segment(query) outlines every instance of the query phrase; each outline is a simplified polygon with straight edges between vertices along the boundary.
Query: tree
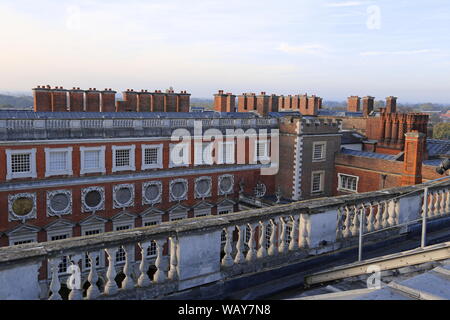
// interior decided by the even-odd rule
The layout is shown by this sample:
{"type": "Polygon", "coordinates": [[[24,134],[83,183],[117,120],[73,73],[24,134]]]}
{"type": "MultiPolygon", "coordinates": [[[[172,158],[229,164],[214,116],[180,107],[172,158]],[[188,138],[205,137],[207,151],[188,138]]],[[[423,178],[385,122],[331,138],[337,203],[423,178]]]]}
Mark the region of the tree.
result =
{"type": "Polygon", "coordinates": [[[450,140],[450,123],[440,123],[433,126],[433,138],[436,139],[441,139],[450,140]]]}

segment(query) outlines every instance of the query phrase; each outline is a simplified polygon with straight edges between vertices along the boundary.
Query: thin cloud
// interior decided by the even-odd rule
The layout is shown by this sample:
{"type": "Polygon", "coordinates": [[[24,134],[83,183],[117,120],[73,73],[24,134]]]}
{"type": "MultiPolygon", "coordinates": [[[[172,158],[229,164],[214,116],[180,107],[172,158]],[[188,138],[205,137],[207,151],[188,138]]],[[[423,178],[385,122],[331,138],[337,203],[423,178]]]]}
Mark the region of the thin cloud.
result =
{"type": "Polygon", "coordinates": [[[436,50],[430,49],[423,49],[419,50],[412,50],[406,51],[408,50],[402,51],[373,51],[363,52],[359,54],[362,56],[373,56],[392,55],[413,55],[431,53],[436,52],[436,50]]]}
{"type": "Polygon", "coordinates": [[[277,49],[280,51],[291,54],[323,54],[327,52],[328,50],[326,47],[320,44],[314,44],[294,45],[290,45],[286,43],[281,43],[277,49]]]}
{"type": "Polygon", "coordinates": [[[325,4],[325,7],[339,8],[340,7],[351,7],[360,6],[366,4],[366,3],[359,1],[349,1],[345,2],[329,3],[325,4]]]}

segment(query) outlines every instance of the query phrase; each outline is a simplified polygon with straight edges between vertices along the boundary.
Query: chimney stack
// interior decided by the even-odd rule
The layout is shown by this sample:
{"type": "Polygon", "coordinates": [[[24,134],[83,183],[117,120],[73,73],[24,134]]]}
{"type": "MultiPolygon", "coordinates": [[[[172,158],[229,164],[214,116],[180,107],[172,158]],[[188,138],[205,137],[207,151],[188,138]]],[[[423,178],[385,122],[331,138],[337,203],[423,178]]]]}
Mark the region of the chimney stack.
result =
{"type": "Polygon", "coordinates": [[[390,96],[386,98],[386,105],[385,112],[388,113],[396,113],[397,111],[397,101],[396,103],[397,97],[390,96]]]}
{"type": "Polygon", "coordinates": [[[363,116],[366,117],[368,117],[370,113],[374,110],[374,99],[376,98],[369,96],[367,96],[362,99],[363,116]]]}
{"type": "Polygon", "coordinates": [[[347,111],[352,112],[359,112],[360,110],[360,100],[359,96],[351,96],[347,98],[349,99],[348,100],[347,111]]]}

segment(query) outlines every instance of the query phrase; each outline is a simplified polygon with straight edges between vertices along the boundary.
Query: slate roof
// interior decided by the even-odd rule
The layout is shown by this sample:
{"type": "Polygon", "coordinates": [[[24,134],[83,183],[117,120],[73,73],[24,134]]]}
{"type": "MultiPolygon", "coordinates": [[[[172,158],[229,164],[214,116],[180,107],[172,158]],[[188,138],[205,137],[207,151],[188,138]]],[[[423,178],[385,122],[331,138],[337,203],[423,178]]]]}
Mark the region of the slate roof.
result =
{"type": "Polygon", "coordinates": [[[355,144],[362,143],[363,140],[365,140],[365,136],[355,131],[344,131],[340,132],[342,134],[341,143],[342,144],[355,144]]]}
{"type": "Polygon", "coordinates": [[[396,155],[390,155],[378,153],[363,151],[358,151],[345,148],[341,148],[340,152],[344,154],[357,156],[362,157],[372,158],[395,161],[396,159],[396,155]]]}
{"type": "Polygon", "coordinates": [[[337,110],[331,110],[321,109],[318,111],[318,115],[321,116],[328,116],[347,117],[362,117],[364,113],[360,112],[353,112],[337,110]]]}
{"type": "Polygon", "coordinates": [[[450,158],[450,140],[449,140],[428,139],[427,140],[427,148],[428,154],[430,157],[441,156],[449,156],[450,158]]]}

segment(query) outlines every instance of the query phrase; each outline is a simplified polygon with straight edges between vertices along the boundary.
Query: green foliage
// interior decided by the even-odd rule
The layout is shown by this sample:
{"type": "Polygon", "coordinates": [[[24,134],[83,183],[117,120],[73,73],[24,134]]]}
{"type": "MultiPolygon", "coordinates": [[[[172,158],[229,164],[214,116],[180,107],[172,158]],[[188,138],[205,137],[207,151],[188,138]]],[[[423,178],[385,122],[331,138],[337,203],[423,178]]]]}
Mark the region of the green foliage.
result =
{"type": "Polygon", "coordinates": [[[33,97],[29,96],[15,96],[0,94],[0,108],[4,108],[3,109],[7,108],[11,109],[18,108],[25,108],[32,107],[33,105],[33,97]]]}
{"type": "Polygon", "coordinates": [[[436,139],[443,139],[450,140],[450,123],[440,123],[433,126],[433,138],[436,139]]]}

